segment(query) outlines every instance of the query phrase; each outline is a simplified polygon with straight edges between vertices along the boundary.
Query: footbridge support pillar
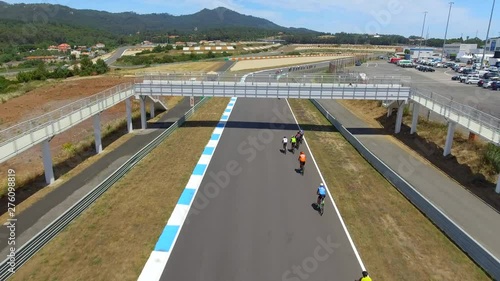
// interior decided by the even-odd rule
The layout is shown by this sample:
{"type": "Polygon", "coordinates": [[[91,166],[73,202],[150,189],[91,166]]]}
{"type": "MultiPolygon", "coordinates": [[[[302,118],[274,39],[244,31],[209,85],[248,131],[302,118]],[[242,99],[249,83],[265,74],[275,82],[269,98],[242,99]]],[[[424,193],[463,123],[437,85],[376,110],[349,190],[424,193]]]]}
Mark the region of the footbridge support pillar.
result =
{"type": "Polygon", "coordinates": [[[456,126],[457,123],[450,121],[449,121],[448,125],[448,129],[446,141],[444,149],[443,156],[446,156],[450,154],[453,141],[454,134],[456,126]]]}
{"type": "Polygon", "coordinates": [[[45,179],[47,184],[51,184],[55,181],[53,169],[53,164],[51,156],[50,145],[50,139],[46,139],[41,143],[42,147],[42,153],[43,163],[45,175],[45,179]]]}
{"type": "Polygon", "coordinates": [[[412,122],[410,134],[414,134],[416,132],[417,128],[418,118],[419,116],[420,104],[417,103],[413,103],[412,118],[412,122]]]}
{"type": "Polygon", "coordinates": [[[151,119],[155,117],[155,103],[151,98],[150,103],[150,117],[151,119]]]}
{"type": "Polygon", "coordinates": [[[496,189],[495,187],[495,192],[498,194],[500,194],[500,173],[497,180],[496,189]]]}
{"type": "Polygon", "coordinates": [[[398,108],[396,121],[395,128],[395,133],[398,134],[401,130],[403,116],[405,105],[405,101],[398,101],[399,106],[398,108]]]}
{"type": "Polygon", "coordinates": [[[95,143],[96,153],[98,154],[102,152],[102,147],[101,130],[100,113],[98,113],[93,116],[93,124],[95,143]]]}
{"type": "Polygon", "coordinates": [[[127,127],[128,133],[131,133],[133,131],[132,116],[132,107],[131,100],[132,99],[128,98],[125,100],[126,104],[126,113],[127,127]]]}
{"type": "Polygon", "coordinates": [[[146,129],[147,128],[147,124],[146,107],[145,103],[146,97],[147,96],[141,96],[143,95],[139,96],[140,102],[141,121],[141,127],[142,129],[146,129]]]}

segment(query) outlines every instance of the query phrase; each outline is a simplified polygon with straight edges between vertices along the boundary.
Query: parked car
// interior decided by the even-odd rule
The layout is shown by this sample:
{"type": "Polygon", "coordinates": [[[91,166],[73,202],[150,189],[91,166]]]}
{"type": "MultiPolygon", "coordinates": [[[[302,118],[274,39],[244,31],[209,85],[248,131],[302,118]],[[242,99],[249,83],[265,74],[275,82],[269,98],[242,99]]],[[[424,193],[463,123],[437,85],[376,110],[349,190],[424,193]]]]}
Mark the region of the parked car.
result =
{"type": "Polygon", "coordinates": [[[491,90],[494,90],[499,91],[500,89],[500,81],[493,81],[491,84],[491,90]]]}
{"type": "Polygon", "coordinates": [[[474,69],[470,68],[464,68],[461,73],[466,74],[475,74],[477,73],[474,69]]]}
{"type": "Polygon", "coordinates": [[[434,68],[427,66],[421,66],[417,69],[420,71],[427,72],[434,72],[435,70],[434,68]]]}
{"type": "Polygon", "coordinates": [[[487,79],[481,78],[483,79],[481,79],[477,82],[477,86],[480,87],[482,87],[484,83],[486,83],[490,81],[487,79]]]}
{"type": "Polygon", "coordinates": [[[491,88],[492,83],[499,81],[500,79],[499,77],[492,77],[492,78],[487,81],[489,82],[485,82],[483,85],[483,88],[491,88]]]}
{"type": "Polygon", "coordinates": [[[498,67],[494,66],[490,66],[488,69],[489,71],[494,72],[498,72],[499,71],[498,67]]]}
{"type": "Polygon", "coordinates": [[[452,78],[450,79],[455,81],[460,79],[460,75],[455,75],[451,77],[452,78]]]}
{"type": "Polygon", "coordinates": [[[468,75],[464,74],[463,74],[459,76],[459,81],[460,83],[464,83],[467,78],[468,75]]]}
{"type": "Polygon", "coordinates": [[[500,74],[497,72],[489,72],[485,74],[484,73],[483,78],[487,79],[491,79],[492,77],[496,77],[500,76],[500,74]]]}
{"type": "Polygon", "coordinates": [[[479,81],[480,80],[479,75],[468,75],[465,81],[466,84],[477,84],[479,81]]]}

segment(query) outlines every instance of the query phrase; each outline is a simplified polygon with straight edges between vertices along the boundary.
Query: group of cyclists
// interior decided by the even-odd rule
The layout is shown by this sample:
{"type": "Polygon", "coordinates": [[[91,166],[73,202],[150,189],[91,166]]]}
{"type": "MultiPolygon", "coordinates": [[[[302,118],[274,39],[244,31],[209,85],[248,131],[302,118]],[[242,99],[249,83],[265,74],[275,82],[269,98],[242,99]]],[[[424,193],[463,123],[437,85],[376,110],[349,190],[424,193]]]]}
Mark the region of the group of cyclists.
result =
{"type": "MultiPolygon", "coordinates": [[[[293,154],[295,148],[298,149],[299,147],[299,143],[303,142],[304,135],[304,131],[300,129],[296,134],[291,136],[290,141],[290,150],[293,154]]],[[[318,207],[325,198],[326,194],[326,188],[325,188],[323,183],[320,183],[320,185],[317,190],[317,194],[318,196],[317,201],[318,207]]],[[[305,152],[301,151],[298,158],[299,164],[299,171],[303,174],[305,163],[306,165],[306,157],[305,152]]],[[[282,142],[283,148],[283,152],[286,154],[288,142],[288,138],[284,135],[282,142]]]]}
{"type": "MultiPolygon", "coordinates": [[[[291,136],[290,139],[290,150],[293,154],[295,150],[295,149],[299,149],[300,144],[302,144],[303,140],[304,132],[305,131],[301,130],[296,133],[296,134],[291,136]]],[[[282,141],[283,149],[283,153],[287,154],[286,153],[288,144],[288,138],[285,136],[284,136],[282,141]]]]}
{"type": "MultiPolygon", "coordinates": [[[[299,149],[299,143],[302,144],[304,136],[304,131],[300,129],[295,135],[291,136],[290,141],[290,151],[293,153],[295,149],[299,149]]],[[[326,189],[323,183],[320,184],[316,191],[317,196],[317,205],[319,206],[326,196],[326,189]]],[[[305,152],[301,151],[298,158],[299,164],[299,169],[303,174],[304,167],[306,163],[306,157],[305,152]]],[[[358,281],[370,281],[372,280],[369,276],[367,271],[363,271],[362,276],[358,281]]],[[[284,136],[282,141],[283,149],[283,153],[286,154],[288,143],[288,137],[284,136]]]]}

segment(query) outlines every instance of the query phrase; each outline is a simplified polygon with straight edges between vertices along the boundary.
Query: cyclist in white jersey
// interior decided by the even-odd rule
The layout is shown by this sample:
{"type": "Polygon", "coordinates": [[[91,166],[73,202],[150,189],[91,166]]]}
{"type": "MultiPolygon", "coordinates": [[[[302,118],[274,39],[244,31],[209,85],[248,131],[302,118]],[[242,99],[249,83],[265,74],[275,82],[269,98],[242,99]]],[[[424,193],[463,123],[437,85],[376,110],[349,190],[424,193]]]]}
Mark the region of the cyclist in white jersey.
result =
{"type": "Polygon", "coordinates": [[[282,141],[283,149],[283,153],[286,154],[288,140],[286,136],[284,136],[282,141]]]}

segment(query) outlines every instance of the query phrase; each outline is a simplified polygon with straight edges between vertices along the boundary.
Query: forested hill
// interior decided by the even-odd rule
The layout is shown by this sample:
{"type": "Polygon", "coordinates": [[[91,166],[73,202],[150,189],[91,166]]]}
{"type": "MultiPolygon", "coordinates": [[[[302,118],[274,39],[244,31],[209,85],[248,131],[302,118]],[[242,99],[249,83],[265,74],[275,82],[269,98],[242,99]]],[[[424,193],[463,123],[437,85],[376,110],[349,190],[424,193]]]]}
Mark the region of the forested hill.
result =
{"type": "MultiPolygon", "coordinates": [[[[52,23],[42,24],[27,24],[21,21],[11,20],[4,20],[0,19],[0,58],[7,53],[23,52],[38,48],[46,48],[50,45],[56,45],[62,43],[68,43],[72,45],[84,45],[91,46],[99,42],[111,47],[130,42],[125,41],[127,40],[131,41],[137,38],[126,36],[118,36],[108,32],[91,28],[52,23]]],[[[5,61],[3,58],[0,62],[5,61]]],[[[3,4],[0,1],[0,6],[3,4]]]]}
{"type": "Polygon", "coordinates": [[[139,14],[131,12],[115,13],[111,13],[103,11],[74,9],[66,6],[47,4],[9,4],[0,1],[0,19],[22,20],[26,23],[34,23],[47,22],[57,24],[65,24],[73,26],[79,26],[103,30],[115,34],[132,34],[145,31],[182,32],[191,32],[195,30],[201,31],[218,28],[230,28],[239,27],[254,28],[287,32],[312,32],[314,31],[303,29],[291,29],[280,26],[268,20],[256,17],[240,14],[234,11],[221,7],[214,9],[204,9],[196,13],[189,15],[174,16],[167,13],[143,14],[139,14]]]}

